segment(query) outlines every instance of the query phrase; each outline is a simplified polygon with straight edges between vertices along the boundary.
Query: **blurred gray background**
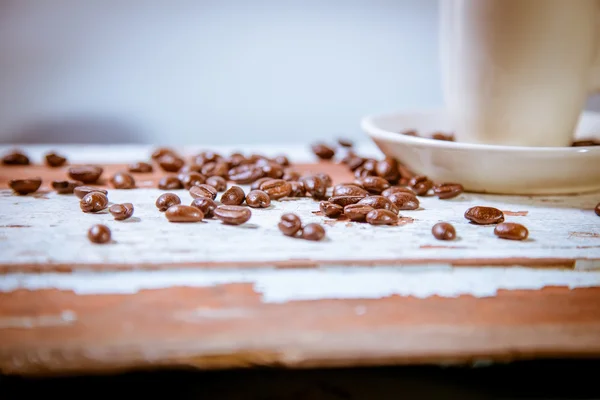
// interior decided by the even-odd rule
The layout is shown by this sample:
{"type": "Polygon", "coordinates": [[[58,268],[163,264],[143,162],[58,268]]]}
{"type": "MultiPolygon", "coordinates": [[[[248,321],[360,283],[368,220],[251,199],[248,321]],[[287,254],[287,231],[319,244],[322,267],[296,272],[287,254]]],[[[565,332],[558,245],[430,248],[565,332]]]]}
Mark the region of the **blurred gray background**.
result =
{"type": "Polygon", "coordinates": [[[81,143],[224,144],[306,142],[341,135],[362,140],[359,121],[364,114],[407,108],[434,108],[442,105],[437,49],[438,0],[222,0],[87,0],[0,0],[0,142],[81,143]]]}

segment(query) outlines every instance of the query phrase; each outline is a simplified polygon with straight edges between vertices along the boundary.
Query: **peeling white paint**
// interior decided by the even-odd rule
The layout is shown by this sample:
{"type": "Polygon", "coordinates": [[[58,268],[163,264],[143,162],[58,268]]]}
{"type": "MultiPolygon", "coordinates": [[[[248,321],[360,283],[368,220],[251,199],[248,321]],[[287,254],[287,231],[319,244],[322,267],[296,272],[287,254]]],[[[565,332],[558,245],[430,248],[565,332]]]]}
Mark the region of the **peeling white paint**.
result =
{"type": "Polygon", "coordinates": [[[0,317],[0,329],[17,328],[31,328],[46,327],[70,325],[74,324],[77,320],[76,314],[70,310],[66,310],[56,315],[21,316],[0,317]]]}

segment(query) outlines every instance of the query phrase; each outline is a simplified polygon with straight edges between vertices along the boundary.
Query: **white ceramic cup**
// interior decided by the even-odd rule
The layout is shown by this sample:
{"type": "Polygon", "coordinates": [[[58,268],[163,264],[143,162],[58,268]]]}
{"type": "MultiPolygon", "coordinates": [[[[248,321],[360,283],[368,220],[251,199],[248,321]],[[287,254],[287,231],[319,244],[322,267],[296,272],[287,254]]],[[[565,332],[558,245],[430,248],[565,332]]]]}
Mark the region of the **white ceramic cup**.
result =
{"type": "Polygon", "coordinates": [[[457,141],[471,143],[526,146],[569,146],[581,112],[590,93],[600,88],[600,2],[596,0],[441,0],[440,43],[443,88],[446,107],[454,127],[457,141]]]}

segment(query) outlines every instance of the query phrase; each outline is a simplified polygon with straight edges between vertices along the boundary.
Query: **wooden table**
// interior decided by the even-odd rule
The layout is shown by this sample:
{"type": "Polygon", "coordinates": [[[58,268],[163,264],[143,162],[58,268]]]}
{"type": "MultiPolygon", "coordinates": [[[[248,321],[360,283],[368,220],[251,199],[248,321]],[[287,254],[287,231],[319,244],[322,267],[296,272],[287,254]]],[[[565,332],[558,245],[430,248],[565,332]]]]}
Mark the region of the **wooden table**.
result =
{"type": "MultiPolygon", "coordinates": [[[[600,193],[554,197],[527,197],[468,194],[446,201],[423,197],[420,210],[403,211],[399,226],[383,227],[327,219],[318,212],[318,204],[309,199],[282,200],[266,210],[254,210],[250,223],[235,228],[210,220],[196,224],[169,224],[153,203],[161,192],[154,187],[162,173],[136,176],[139,190],[108,190],[111,202],[132,202],[135,206],[134,219],[115,222],[108,213],[84,214],[79,209],[77,197],[53,194],[47,187],[52,179],[65,177],[65,168],[53,169],[35,165],[24,167],[0,167],[0,188],[14,177],[43,176],[44,185],[37,194],[15,197],[10,190],[0,189],[0,372],[15,374],[42,374],[113,371],[158,366],[190,366],[210,368],[275,364],[290,367],[377,365],[397,363],[462,363],[556,356],[600,356],[600,219],[592,210],[600,200],[600,193]],[[472,205],[490,205],[504,210],[507,221],[521,222],[530,229],[530,239],[523,242],[501,240],[492,235],[493,227],[468,224],[462,213],[472,205]],[[304,222],[321,222],[327,227],[327,240],[318,243],[283,237],[276,228],[280,214],[291,211],[300,215],[304,222]],[[113,232],[114,243],[102,246],[89,244],[85,232],[93,223],[106,223],[113,232]],[[435,241],[430,232],[431,225],[442,220],[455,224],[459,238],[452,243],[435,241]]],[[[107,177],[128,162],[147,159],[151,148],[139,146],[65,146],[58,148],[73,163],[102,163],[107,177]]],[[[316,164],[303,147],[262,146],[258,151],[269,156],[280,150],[290,154],[298,172],[327,171],[339,182],[352,180],[346,169],[334,163],[316,164]]],[[[37,164],[47,146],[23,147],[37,164]]],[[[192,201],[186,191],[177,191],[185,204],[192,201]]],[[[376,149],[365,145],[360,153],[377,154],[376,149]]],[[[185,148],[191,155],[199,148],[185,148]]]]}

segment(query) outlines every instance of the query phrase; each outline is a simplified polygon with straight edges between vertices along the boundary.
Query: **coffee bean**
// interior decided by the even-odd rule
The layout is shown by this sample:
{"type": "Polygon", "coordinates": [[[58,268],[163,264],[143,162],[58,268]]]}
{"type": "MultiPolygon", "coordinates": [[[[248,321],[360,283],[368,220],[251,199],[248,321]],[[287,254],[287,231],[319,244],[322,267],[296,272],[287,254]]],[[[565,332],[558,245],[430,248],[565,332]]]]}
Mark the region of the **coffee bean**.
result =
{"type": "Polygon", "coordinates": [[[422,196],[426,195],[429,190],[433,187],[433,183],[430,179],[425,176],[414,176],[409,182],[410,187],[416,195],[422,196]]]}
{"type": "Polygon", "coordinates": [[[326,184],[320,177],[312,175],[313,176],[302,177],[300,181],[304,184],[307,195],[308,194],[315,199],[319,200],[324,198],[326,193],[326,188],[327,190],[326,184]]]}
{"type": "Polygon", "coordinates": [[[370,206],[366,205],[356,204],[352,204],[344,207],[344,214],[351,220],[357,222],[366,222],[366,217],[368,213],[374,210],[374,208],[370,206]]]}
{"type": "Polygon", "coordinates": [[[29,159],[22,151],[18,150],[14,150],[9,153],[3,156],[2,161],[3,165],[27,165],[31,164],[29,159]]]}
{"type": "Polygon", "coordinates": [[[482,225],[495,224],[500,223],[504,221],[504,216],[501,210],[491,207],[480,206],[476,206],[468,209],[464,214],[465,218],[476,224],[482,225]]]}
{"type": "Polygon", "coordinates": [[[45,160],[47,165],[51,167],[59,167],[64,165],[67,161],[65,157],[58,154],[54,152],[50,152],[45,155],[45,160]]]}
{"type": "Polygon", "coordinates": [[[166,155],[171,155],[175,157],[179,157],[175,151],[173,149],[165,147],[160,147],[162,148],[158,148],[152,153],[151,157],[153,160],[157,160],[166,155]]]}
{"type": "Polygon", "coordinates": [[[260,185],[260,190],[266,192],[272,200],[277,200],[287,196],[290,194],[292,189],[290,183],[284,180],[280,179],[273,179],[268,181],[264,182],[260,185]]]}
{"type": "Polygon", "coordinates": [[[83,185],[83,183],[78,181],[72,181],[65,180],[61,181],[53,181],[52,184],[53,189],[59,194],[70,194],[74,193],[75,188],[83,185]]]}
{"type": "Polygon", "coordinates": [[[161,156],[157,161],[159,165],[164,171],[169,172],[176,172],[180,170],[184,166],[185,162],[184,160],[176,155],[170,154],[166,154],[161,156]]]}
{"type": "Polygon", "coordinates": [[[134,173],[150,173],[154,170],[151,164],[146,162],[137,162],[130,164],[128,167],[129,172],[134,173]]]}
{"type": "Polygon", "coordinates": [[[380,177],[374,176],[367,176],[360,180],[360,182],[367,191],[373,194],[380,194],[386,189],[390,187],[390,185],[388,181],[380,177]]]}
{"type": "Polygon", "coordinates": [[[243,164],[229,170],[228,174],[229,176],[229,180],[239,184],[249,184],[263,177],[264,173],[261,167],[255,165],[249,164],[243,164]]]}
{"type": "Polygon", "coordinates": [[[244,202],[245,198],[245,194],[242,188],[238,186],[232,186],[226,191],[222,195],[220,200],[222,204],[226,205],[239,206],[244,202]]]}
{"type": "Polygon", "coordinates": [[[331,176],[325,173],[318,173],[314,175],[320,178],[324,183],[327,188],[331,187],[333,186],[333,182],[331,176]]]}
{"type": "Polygon", "coordinates": [[[286,155],[278,155],[272,160],[283,167],[289,166],[290,164],[290,162],[286,155]]]}
{"type": "Polygon", "coordinates": [[[101,192],[96,191],[86,194],[80,201],[80,207],[83,212],[88,213],[92,213],[101,211],[105,209],[108,205],[108,200],[107,195],[101,192]]]}
{"type": "Polygon", "coordinates": [[[344,147],[349,148],[353,147],[353,143],[351,140],[344,138],[338,138],[337,141],[340,146],[344,147]]]}
{"type": "Polygon", "coordinates": [[[295,197],[293,198],[301,197],[305,197],[306,193],[305,187],[303,183],[302,182],[294,181],[290,181],[291,191],[289,195],[289,197],[295,197]]]}
{"type": "Polygon", "coordinates": [[[383,196],[377,195],[372,196],[368,196],[361,199],[357,204],[368,205],[376,209],[383,209],[398,213],[398,208],[387,198],[383,196]]]}
{"type": "Polygon", "coordinates": [[[366,158],[364,162],[361,167],[374,175],[376,175],[376,171],[378,162],[379,161],[373,158],[366,158]]]}
{"type": "Polygon", "coordinates": [[[384,196],[387,197],[393,193],[406,193],[413,194],[414,196],[414,191],[409,188],[400,186],[393,186],[380,193],[384,196]]]}
{"type": "Polygon", "coordinates": [[[232,153],[226,160],[231,168],[233,168],[243,164],[250,163],[244,155],[240,153],[232,153]]]}
{"type": "Polygon", "coordinates": [[[210,218],[214,217],[214,211],[218,206],[216,202],[212,199],[205,197],[200,197],[192,200],[191,206],[200,209],[203,213],[205,218],[210,218]]]}
{"type": "Polygon", "coordinates": [[[216,161],[212,162],[208,162],[203,165],[201,171],[203,175],[208,176],[217,176],[225,178],[228,176],[229,166],[227,162],[221,161],[216,161]]]}
{"type": "Polygon", "coordinates": [[[596,215],[600,216],[600,203],[598,203],[595,208],[595,211],[596,215]]]}
{"type": "Polygon", "coordinates": [[[318,241],[322,240],[325,236],[325,231],[323,227],[319,224],[315,223],[309,223],[302,228],[301,238],[307,240],[314,241],[318,241]]]}
{"type": "Polygon", "coordinates": [[[362,166],[362,165],[365,161],[365,159],[359,156],[355,153],[352,151],[348,151],[347,153],[341,161],[344,164],[352,171],[354,171],[360,167],[362,166]]]}
{"type": "Polygon", "coordinates": [[[71,179],[75,180],[80,181],[86,184],[91,184],[96,183],[99,179],[103,172],[103,168],[98,166],[90,165],[86,165],[82,166],[70,167],[68,173],[71,179]]]}
{"type": "Polygon", "coordinates": [[[113,187],[117,189],[131,189],[135,188],[135,179],[131,174],[123,172],[117,172],[111,179],[110,181],[113,187]]]}
{"type": "Polygon", "coordinates": [[[454,135],[441,132],[434,132],[431,137],[435,140],[450,141],[454,141],[454,135]]]}
{"type": "Polygon", "coordinates": [[[399,219],[398,214],[392,211],[384,209],[375,209],[371,211],[366,215],[366,220],[369,224],[374,225],[391,225],[397,223],[399,219]]]}
{"type": "Polygon", "coordinates": [[[389,201],[399,210],[417,210],[420,206],[420,202],[414,194],[410,193],[401,192],[397,192],[386,196],[389,201]]]}
{"type": "Polygon", "coordinates": [[[133,215],[134,211],[134,207],[132,203],[125,203],[121,204],[115,204],[109,207],[109,212],[111,213],[115,220],[125,220],[129,218],[133,215]]]}
{"type": "Polygon", "coordinates": [[[440,199],[448,199],[456,197],[461,194],[464,190],[463,185],[456,183],[444,183],[433,186],[434,194],[440,199]]]}
{"type": "Polygon", "coordinates": [[[319,158],[324,160],[328,160],[333,158],[335,154],[335,151],[330,147],[323,143],[316,143],[311,146],[312,152],[319,158]]]}
{"type": "Polygon", "coordinates": [[[110,242],[111,238],[111,232],[109,228],[105,225],[100,224],[96,224],[89,228],[88,233],[87,231],[87,236],[90,242],[98,244],[104,244],[110,242]]]}
{"type": "Polygon", "coordinates": [[[183,185],[179,178],[176,176],[174,176],[170,175],[172,176],[165,176],[160,179],[158,183],[158,188],[162,190],[173,190],[182,189],[183,185]]]}
{"type": "Polygon", "coordinates": [[[354,170],[354,175],[356,179],[361,180],[369,176],[374,176],[376,175],[374,171],[370,171],[362,167],[360,167],[354,170]]]}
{"type": "Polygon", "coordinates": [[[24,179],[16,179],[10,180],[9,185],[12,190],[17,194],[24,195],[32,193],[37,191],[41,185],[42,181],[38,176],[34,178],[24,179]]]}
{"type": "Polygon", "coordinates": [[[377,176],[383,178],[389,182],[397,182],[400,177],[399,167],[398,163],[395,159],[390,157],[386,157],[385,159],[377,162],[375,169],[377,176]]]}
{"type": "Polygon", "coordinates": [[[191,164],[185,165],[178,171],[180,175],[193,172],[197,173],[202,174],[202,165],[193,163],[191,164]]]}
{"type": "Polygon", "coordinates": [[[246,204],[253,208],[265,208],[270,206],[271,202],[270,196],[265,192],[261,190],[251,190],[246,196],[246,204]]]}
{"type": "Polygon", "coordinates": [[[494,234],[500,238],[504,239],[513,240],[526,240],[529,234],[528,229],[524,226],[518,223],[505,222],[499,224],[495,226],[494,230],[494,234]]]}
{"type": "Polygon", "coordinates": [[[214,211],[214,215],[225,224],[232,225],[238,225],[242,224],[246,222],[250,219],[252,214],[249,208],[244,207],[235,205],[222,205],[217,207],[214,211]]]}
{"type": "Polygon", "coordinates": [[[219,192],[225,191],[227,188],[227,182],[223,177],[219,176],[212,176],[206,179],[206,184],[212,186],[219,192]]]}
{"type": "Polygon", "coordinates": [[[251,184],[250,189],[253,190],[259,190],[261,184],[270,180],[272,180],[272,178],[267,177],[263,177],[259,179],[258,179],[251,184]]]}
{"type": "Polygon", "coordinates": [[[284,174],[282,178],[283,179],[287,181],[298,181],[301,177],[300,173],[297,172],[288,168],[284,170],[284,174]]]}
{"type": "Polygon", "coordinates": [[[204,184],[206,180],[205,176],[197,172],[189,172],[185,173],[179,173],[178,178],[185,189],[189,190],[192,186],[198,186],[204,184]]]}
{"type": "Polygon", "coordinates": [[[595,146],[600,145],[600,141],[598,141],[591,139],[585,139],[583,140],[578,140],[573,142],[572,145],[574,147],[578,147],[595,146]]]}
{"type": "Polygon", "coordinates": [[[184,205],[178,204],[169,207],[165,212],[165,216],[169,222],[183,223],[200,222],[204,217],[204,216],[201,210],[195,207],[184,205]]]}
{"type": "Polygon", "coordinates": [[[261,166],[264,176],[274,179],[279,179],[283,177],[284,175],[284,170],[282,166],[274,162],[269,162],[261,166]]]}
{"type": "Polygon", "coordinates": [[[333,194],[334,197],[339,196],[353,196],[366,197],[370,193],[360,186],[355,184],[339,184],[334,187],[332,195],[333,194]]]}
{"type": "Polygon", "coordinates": [[[199,198],[204,197],[209,198],[214,200],[218,193],[214,187],[207,184],[202,184],[197,186],[193,186],[188,190],[192,198],[199,198]]]}
{"type": "Polygon", "coordinates": [[[286,236],[294,236],[300,231],[302,227],[302,223],[300,219],[297,215],[291,213],[287,213],[282,215],[280,221],[278,225],[279,230],[286,236]]]}
{"type": "Polygon", "coordinates": [[[329,198],[328,201],[334,204],[340,205],[340,206],[344,207],[348,205],[355,204],[356,204],[365,197],[361,196],[335,196],[329,198]]]}
{"type": "Polygon", "coordinates": [[[340,205],[327,201],[321,201],[320,204],[320,211],[328,217],[333,218],[337,218],[341,216],[343,212],[343,207],[340,205]]]}
{"type": "Polygon", "coordinates": [[[157,199],[155,203],[156,207],[162,212],[162,211],[166,211],[170,206],[181,204],[181,202],[180,197],[173,193],[165,193],[160,196],[157,199]]]}
{"type": "Polygon", "coordinates": [[[195,163],[202,165],[212,162],[222,161],[223,157],[221,155],[215,152],[211,151],[204,151],[194,156],[195,163]]]}
{"type": "Polygon", "coordinates": [[[436,224],[432,228],[432,234],[436,239],[441,240],[454,240],[456,237],[456,232],[454,226],[449,223],[445,222],[441,222],[436,224]]]}
{"type": "Polygon", "coordinates": [[[108,191],[102,188],[85,186],[78,185],[74,188],[73,192],[80,200],[88,194],[94,192],[99,192],[107,196],[108,192],[108,191]]]}

